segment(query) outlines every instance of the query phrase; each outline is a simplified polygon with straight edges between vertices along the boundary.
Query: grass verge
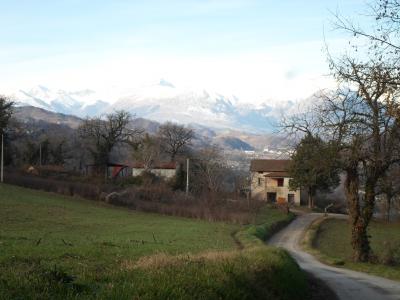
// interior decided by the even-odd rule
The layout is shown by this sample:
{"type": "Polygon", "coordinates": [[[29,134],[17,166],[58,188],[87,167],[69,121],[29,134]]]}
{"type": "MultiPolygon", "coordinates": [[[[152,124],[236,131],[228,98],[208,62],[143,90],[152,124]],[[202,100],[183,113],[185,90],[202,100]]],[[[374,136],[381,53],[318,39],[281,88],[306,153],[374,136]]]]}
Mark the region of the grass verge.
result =
{"type": "Polygon", "coordinates": [[[99,203],[6,185],[0,185],[0,299],[204,299],[306,299],[308,295],[308,286],[306,277],[292,258],[283,250],[264,246],[257,238],[265,238],[283,221],[287,222],[293,216],[288,216],[277,210],[267,209],[260,213],[257,224],[249,226],[238,232],[238,240],[246,247],[240,252],[230,234],[242,228],[237,225],[222,223],[211,223],[203,221],[141,213],[113,207],[99,203]]]}
{"type": "Polygon", "coordinates": [[[373,252],[377,258],[377,263],[356,263],[352,262],[351,257],[352,251],[350,243],[350,226],[346,220],[330,218],[321,218],[316,220],[311,224],[306,233],[302,245],[305,250],[315,256],[324,263],[338,267],[342,267],[383,277],[395,280],[400,280],[400,265],[388,265],[381,263],[393,245],[399,245],[400,241],[400,224],[388,224],[376,221],[371,223],[369,233],[371,237],[371,245],[373,252]]]}
{"type": "Polygon", "coordinates": [[[251,224],[246,226],[236,234],[236,238],[244,247],[248,247],[264,245],[264,242],[275,233],[288,224],[296,217],[293,213],[286,214],[278,209],[273,209],[268,206],[266,206],[261,209],[256,219],[255,224],[251,224]]]}

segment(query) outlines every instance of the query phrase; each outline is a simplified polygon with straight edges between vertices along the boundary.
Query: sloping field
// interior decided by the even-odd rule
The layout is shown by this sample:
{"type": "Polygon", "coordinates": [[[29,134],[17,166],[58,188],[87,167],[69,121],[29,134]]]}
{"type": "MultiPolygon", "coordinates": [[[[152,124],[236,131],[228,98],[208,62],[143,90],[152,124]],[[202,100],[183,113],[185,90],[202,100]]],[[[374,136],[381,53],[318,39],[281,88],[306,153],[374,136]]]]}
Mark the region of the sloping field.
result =
{"type": "MultiPolygon", "coordinates": [[[[231,236],[241,228],[236,225],[210,222],[142,213],[112,207],[104,204],[6,185],[0,185],[0,298],[47,299],[81,298],[148,299],[184,299],[189,297],[193,299],[255,299],[260,298],[291,299],[294,286],[298,300],[307,295],[305,278],[291,258],[283,251],[262,246],[253,246],[244,251],[237,250],[237,242],[231,236]]],[[[271,218],[284,220],[286,216],[274,210],[270,213],[271,218]]],[[[265,210],[264,215],[268,217],[269,212],[265,210]]]]}

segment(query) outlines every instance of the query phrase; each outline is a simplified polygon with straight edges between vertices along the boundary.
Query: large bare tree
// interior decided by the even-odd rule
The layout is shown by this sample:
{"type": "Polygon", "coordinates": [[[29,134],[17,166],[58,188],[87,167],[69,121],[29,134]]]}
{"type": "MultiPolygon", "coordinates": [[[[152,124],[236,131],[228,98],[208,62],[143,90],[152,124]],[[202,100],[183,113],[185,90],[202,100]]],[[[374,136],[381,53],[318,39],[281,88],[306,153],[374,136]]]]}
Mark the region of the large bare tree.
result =
{"type": "Polygon", "coordinates": [[[93,159],[94,163],[99,166],[106,166],[110,161],[110,152],[118,145],[126,143],[126,144],[135,142],[138,135],[142,133],[141,129],[130,128],[132,117],[127,111],[116,111],[116,112],[108,114],[102,117],[88,118],[83,121],[78,130],[79,135],[84,142],[93,159]]]}
{"type": "Polygon", "coordinates": [[[398,98],[398,91],[400,83],[399,71],[391,65],[379,60],[370,60],[366,62],[359,62],[352,58],[345,57],[340,60],[332,62],[334,73],[339,82],[343,85],[356,90],[343,97],[336,97],[327,101],[322,114],[326,127],[335,128],[338,134],[337,139],[344,158],[343,167],[347,175],[345,184],[352,226],[352,236],[353,256],[355,261],[368,261],[372,254],[368,237],[368,226],[374,213],[378,183],[392,165],[399,162],[400,154],[399,126],[398,111],[399,107],[398,98]],[[359,193],[360,189],[364,191],[364,195],[359,193]]]}
{"type": "Polygon", "coordinates": [[[175,161],[177,155],[181,153],[191,142],[194,137],[194,131],[191,129],[181,125],[176,124],[168,122],[162,125],[161,125],[158,131],[158,135],[160,139],[163,150],[170,156],[170,161],[175,161]]]}

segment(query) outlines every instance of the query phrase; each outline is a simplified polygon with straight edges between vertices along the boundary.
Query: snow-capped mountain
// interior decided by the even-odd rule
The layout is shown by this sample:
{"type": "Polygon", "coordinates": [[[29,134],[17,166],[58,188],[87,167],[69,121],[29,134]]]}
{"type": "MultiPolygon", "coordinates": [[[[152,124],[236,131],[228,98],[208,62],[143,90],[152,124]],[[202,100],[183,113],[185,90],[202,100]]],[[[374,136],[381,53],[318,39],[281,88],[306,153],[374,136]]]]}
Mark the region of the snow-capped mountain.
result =
{"type": "Polygon", "coordinates": [[[37,107],[51,111],[61,113],[74,115],[82,117],[85,116],[93,116],[103,112],[105,108],[109,106],[107,102],[100,100],[94,91],[88,89],[76,91],[53,90],[41,85],[39,85],[26,91],[21,89],[12,96],[16,101],[19,106],[32,106],[37,107]]]}
{"type": "Polygon", "coordinates": [[[202,90],[181,89],[163,79],[159,84],[149,86],[134,90],[131,94],[121,98],[108,108],[109,111],[122,109],[131,112],[137,116],[162,122],[171,121],[179,123],[190,124],[194,123],[214,128],[244,130],[242,131],[270,132],[274,130],[282,112],[290,109],[294,104],[288,101],[283,103],[271,105],[265,104],[258,106],[240,103],[239,99],[234,96],[228,96],[213,92],[202,90]]]}
{"type": "Polygon", "coordinates": [[[128,111],[136,116],[160,122],[170,121],[183,124],[196,124],[219,129],[232,129],[253,132],[271,132],[275,129],[282,112],[286,112],[294,108],[294,103],[288,101],[280,103],[265,104],[256,106],[242,103],[234,95],[228,96],[204,90],[183,89],[163,79],[155,84],[144,86],[126,91],[112,104],[101,99],[96,92],[88,89],[77,91],[52,90],[43,86],[38,86],[29,90],[19,90],[13,97],[20,106],[29,105],[60,113],[75,115],[81,117],[97,115],[123,109],[128,111]]]}

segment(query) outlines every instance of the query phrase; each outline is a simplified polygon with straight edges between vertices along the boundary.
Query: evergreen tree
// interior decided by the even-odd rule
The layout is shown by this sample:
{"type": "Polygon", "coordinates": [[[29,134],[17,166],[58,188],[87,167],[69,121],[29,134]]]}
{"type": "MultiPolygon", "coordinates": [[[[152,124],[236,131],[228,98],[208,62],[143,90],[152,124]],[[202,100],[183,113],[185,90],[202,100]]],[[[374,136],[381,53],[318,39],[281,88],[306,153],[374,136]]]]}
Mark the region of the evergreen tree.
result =
{"type": "Polygon", "coordinates": [[[314,207],[314,197],[317,191],[328,191],[338,186],[340,179],[338,173],[336,154],[335,147],[329,143],[325,143],[320,137],[307,134],[300,142],[297,146],[293,155],[289,171],[291,177],[290,188],[294,190],[301,188],[306,190],[308,194],[308,204],[310,208],[314,207]]]}

